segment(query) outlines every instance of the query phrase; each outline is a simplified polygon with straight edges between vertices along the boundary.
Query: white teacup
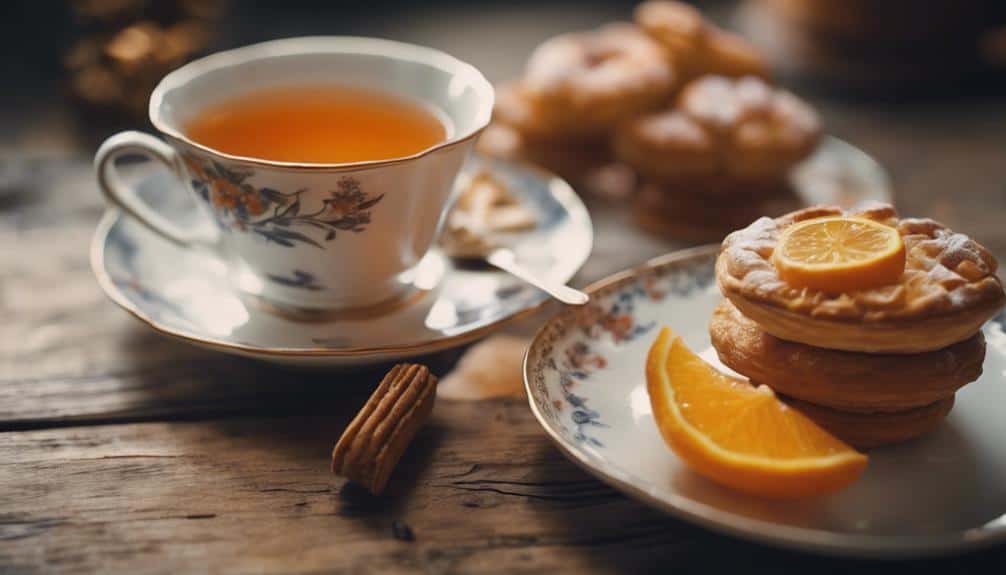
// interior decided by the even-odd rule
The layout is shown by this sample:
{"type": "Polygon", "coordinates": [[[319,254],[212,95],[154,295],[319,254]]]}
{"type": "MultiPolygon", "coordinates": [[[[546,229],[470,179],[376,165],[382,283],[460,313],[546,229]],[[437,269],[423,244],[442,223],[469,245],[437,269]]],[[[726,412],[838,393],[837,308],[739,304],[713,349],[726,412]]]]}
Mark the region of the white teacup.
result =
{"type": "Polygon", "coordinates": [[[193,62],[167,75],[151,94],[149,118],[167,142],[143,133],[128,130],[106,139],[94,158],[98,182],[108,201],[167,239],[186,246],[210,245],[227,259],[238,287],[274,302],[308,308],[365,307],[394,297],[408,288],[408,273],[433,245],[452,197],[453,182],[479,134],[489,122],[494,99],[492,86],[475,67],[430,48],[379,39],[351,37],[311,37],[273,41],[218,53],[193,62]],[[340,164],[291,163],[233,156],[194,142],[180,128],[207,106],[260,89],[288,85],[315,85],[326,82],[378,90],[424,103],[440,112],[447,125],[447,139],[413,156],[386,160],[340,164]],[[119,178],[115,159],[128,155],[145,155],[168,166],[217,225],[211,238],[159,215],[119,178]]]}

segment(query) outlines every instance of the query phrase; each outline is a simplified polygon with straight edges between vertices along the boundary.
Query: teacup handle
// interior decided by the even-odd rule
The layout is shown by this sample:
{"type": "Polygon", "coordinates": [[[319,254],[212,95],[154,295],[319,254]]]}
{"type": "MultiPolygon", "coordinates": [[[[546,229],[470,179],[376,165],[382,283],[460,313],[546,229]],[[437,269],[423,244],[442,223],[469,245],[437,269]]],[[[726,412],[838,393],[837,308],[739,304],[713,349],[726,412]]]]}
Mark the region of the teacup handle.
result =
{"type": "Polygon", "coordinates": [[[184,186],[185,182],[182,176],[181,158],[173,148],[156,137],[137,131],[125,131],[116,134],[105,140],[97,151],[94,162],[99,187],[109,203],[118,207],[157,234],[182,246],[190,246],[196,244],[210,245],[216,242],[201,234],[182,228],[158,213],[138,196],[135,189],[123,182],[116,168],[116,160],[125,155],[138,155],[148,157],[165,165],[184,186]]]}

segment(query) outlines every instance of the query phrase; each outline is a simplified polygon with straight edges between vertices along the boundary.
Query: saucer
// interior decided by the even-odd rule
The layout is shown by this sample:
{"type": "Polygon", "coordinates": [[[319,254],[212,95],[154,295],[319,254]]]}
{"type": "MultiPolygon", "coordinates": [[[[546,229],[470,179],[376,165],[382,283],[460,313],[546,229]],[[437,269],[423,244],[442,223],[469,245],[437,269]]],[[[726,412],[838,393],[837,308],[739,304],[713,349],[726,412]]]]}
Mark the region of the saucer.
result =
{"type": "Polygon", "coordinates": [[[982,378],[958,391],[953,411],[936,431],[907,443],[871,450],[869,464],[863,476],[847,490],[827,497],[794,501],[777,501],[749,496],[724,488],[691,471],[664,442],[653,419],[646,389],[644,366],[646,355],[661,325],[668,325],[709,362],[723,368],[710,344],[708,325],[713,309],[720,300],[713,269],[719,246],[709,246],[669,254],[601,281],[588,288],[592,301],[587,307],[561,309],[536,335],[525,358],[524,377],[530,405],[535,417],[561,451],[575,463],[625,494],[681,519],[723,533],[776,546],[821,553],[862,557],[907,557],[952,553],[1006,541],[1006,419],[1002,411],[1006,401],[1006,313],[985,325],[987,351],[982,378]]]}
{"type": "MultiPolygon", "coordinates": [[[[369,308],[327,312],[308,312],[274,306],[234,289],[226,263],[211,252],[181,248],[159,237],[134,220],[110,209],[101,220],[91,246],[91,266],[102,288],[113,301],[156,330],[203,347],[279,363],[323,367],[346,367],[388,362],[447,349],[480,338],[504,322],[530,312],[548,299],[545,294],[505,273],[489,268],[460,267],[435,248],[411,271],[414,290],[404,298],[369,308]]],[[[579,198],[563,180],[535,168],[510,162],[472,158],[466,167],[467,175],[484,169],[508,187],[536,216],[537,228],[502,239],[531,272],[564,284],[579,270],[591,251],[593,238],[591,219],[579,198]]],[[[170,193],[164,187],[176,185],[170,175],[160,170],[142,170],[132,184],[154,209],[185,226],[209,225],[184,194],[170,193]]],[[[289,278],[291,282],[311,290],[310,278],[289,278]]]]}

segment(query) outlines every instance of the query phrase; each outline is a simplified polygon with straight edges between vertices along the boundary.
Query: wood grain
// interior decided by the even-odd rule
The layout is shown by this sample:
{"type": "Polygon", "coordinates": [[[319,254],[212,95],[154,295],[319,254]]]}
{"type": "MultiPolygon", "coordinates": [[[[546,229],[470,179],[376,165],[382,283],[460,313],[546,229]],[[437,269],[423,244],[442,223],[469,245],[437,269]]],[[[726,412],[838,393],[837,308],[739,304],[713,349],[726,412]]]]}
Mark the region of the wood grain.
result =
{"type": "MultiPolygon", "coordinates": [[[[201,422],[146,423],[0,433],[0,560],[5,572],[126,572],[130,573],[229,572],[279,573],[420,571],[429,573],[654,572],[711,572],[753,564],[831,572],[883,564],[818,560],[743,544],[678,522],[632,501],[587,476],[560,457],[535,426],[523,401],[497,401],[483,404],[441,402],[392,478],[386,496],[378,499],[328,473],[330,446],[359,404],[334,405],[332,416],[233,419],[201,422]],[[396,539],[394,522],[409,526],[414,541],[396,539]]],[[[918,572],[963,572],[983,561],[1006,567],[1004,555],[985,553],[962,560],[910,564],[918,572]]]]}
{"type": "MultiPolygon", "coordinates": [[[[327,472],[332,444],[380,377],[378,371],[351,374],[297,373],[201,350],[153,333],[107,301],[90,274],[86,248],[103,207],[92,179],[89,148],[74,145],[65,111],[57,106],[25,124],[23,141],[2,142],[8,154],[50,153],[53,141],[64,154],[41,162],[20,194],[0,198],[0,523],[0,573],[359,572],[492,573],[620,572],[939,573],[1006,572],[1006,550],[994,549],[960,558],[892,563],[854,562],[807,556],[743,543],[675,520],[624,497],[570,464],[549,444],[522,401],[441,402],[392,477],[387,496],[378,500],[327,472]]],[[[906,215],[934,217],[984,242],[1002,260],[1006,255],[1006,106],[995,96],[890,105],[815,100],[828,131],[867,150],[892,172],[899,209],[906,215]]],[[[489,14],[481,4],[458,8],[457,19],[416,12],[375,33],[443,47],[475,62],[498,81],[519,70],[532,44],[558,30],[588,27],[629,9],[608,3],[596,10],[507,6],[489,14]],[[485,34],[486,21],[505,42],[505,50],[485,34]]],[[[590,204],[596,230],[594,254],[575,282],[578,286],[681,245],[646,236],[635,228],[624,204],[595,201],[590,204]]],[[[442,375],[458,355],[454,352],[426,359],[442,375]]],[[[540,316],[514,328],[525,333],[540,323],[540,316]]]]}

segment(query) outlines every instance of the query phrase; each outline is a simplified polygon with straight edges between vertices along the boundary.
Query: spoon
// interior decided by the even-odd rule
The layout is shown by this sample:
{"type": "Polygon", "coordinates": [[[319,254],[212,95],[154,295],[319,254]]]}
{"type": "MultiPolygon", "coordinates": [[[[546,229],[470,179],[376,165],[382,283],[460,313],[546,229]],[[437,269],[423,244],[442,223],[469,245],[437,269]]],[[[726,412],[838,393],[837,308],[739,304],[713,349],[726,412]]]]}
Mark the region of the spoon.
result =
{"type": "Polygon", "coordinates": [[[498,247],[492,249],[484,256],[484,260],[490,264],[540,289],[562,303],[579,306],[588,303],[590,298],[586,293],[560,283],[552,282],[536,276],[518,263],[514,252],[507,248],[498,247]]]}

